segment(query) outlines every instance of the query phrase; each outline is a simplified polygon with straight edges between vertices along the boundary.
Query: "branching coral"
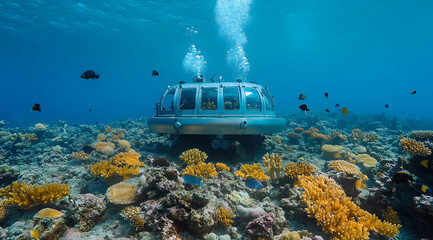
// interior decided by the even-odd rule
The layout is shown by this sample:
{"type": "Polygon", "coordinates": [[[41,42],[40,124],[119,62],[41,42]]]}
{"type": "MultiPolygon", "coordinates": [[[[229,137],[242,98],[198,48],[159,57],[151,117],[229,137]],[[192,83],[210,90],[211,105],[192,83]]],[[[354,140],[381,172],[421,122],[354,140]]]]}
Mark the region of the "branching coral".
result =
{"type": "Polygon", "coordinates": [[[216,176],[217,176],[217,172],[213,163],[210,163],[206,164],[203,162],[200,163],[195,165],[186,166],[188,167],[182,170],[182,174],[187,175],[191,175],[198,176],[204,178],[212,178],[216,176]]]}
{"type": "Polygon", "coordinates": [[[378,135],[374,133],[369,133],[363,132],[359,129],[353,129],[352,132],[351,137],[350,137],[352,141],[360,141],[364,143],[378,142],[378,135]]]}
{"type": "Polygon", "coordinates": [[[217,213],[218,217],[218,222],[222,224],[223,226],[228,227],[235,221],[232,219],[232,215],[230,210],[227,210],[222,207],[220,207],[217,213]]]}
{"type": "Polygon", "coordinates": [[[422,142],[418,142],[418,141],[406,138],[402,138],[400,141],[400,145],[403,149],[404,151],[416,156],[427,156],[431,154],[431,150],[426,147],[422,142]]]}
{"type": "Polygon", "coordinates": [[[433,140],[433,131],[425,130],[423,131],[412,131],[412,137],[416,139],[417,140],[423,141],[428,140],[433,140]]]}
{"type": "Polygon", "coordinates": [[[118,154],[109,161],[101,161],[93,165],[89,166],[90,171],[95,175],[106,178],[110,177],[114,175],[118,175],[123,176],[124,180],[128,179],[133,175],[139,174],[140,166],[144,166],[144,163],[139,161],[141,155],[137,153],[132,149],[128,152],[118,154]]]}
{"type": "Polygon", "coordinates": [[[310,217],[315,217],[318,223],[322,228],[324,232],[331,235],[335,239],[369,239],[369,231],[373,230],[388,237],[393,237],[398,234],[398,230],[402,226],[379,220],[377,216],[371,214],[363,210],[348,198],[342,189],[334,180],[322,175],[317,176],[301,176],[298,178],[302,187],[305,189],[302,195],[302,200],[308,206],[305,210],[310,217]]]}
{"type": "Polygon", "coordinates": [[[179,157],[180,159],[184,161],[189,165],[200,164],[198,163],[204,162],[207,158],[208,157],[206,153],[196,148],[194,148],[183,152],[182,153],[179,157]]]}
{"type": "Polygon", "coordinates": [[[230,169],[226,164],[222,163],[216,163],[216,167],[217,171],[227,170],[225,171],[229,172],[230,170],[230,169]]]}
{"type": "Polygon", "coordinates": [[[309,137],[311,140],[322,141],[327,141],[328,139],[329,138],[325,135],[321,133],[320,133],[315,132],[311,133],[309,137]]]}
{"type": "Polygon", "coordinates": [[[10,205],[8,200],[0,200],[0,222],[7,214],[8,210],[8,206],[10,205]]]}
{"type": "Polygon", "coordinates": [[[283,156],[281,155],[277,155],[274,153],[273,152],[270,156],[269,153],[267,153],[262,157],[263,161],[263,166],[267,169],[271,179],[275,179],[279,177],[280,177],[280,173],[282,168],[282,160],[283,156]]]}
{"type": "Polygon", "coordinates": [[[140,211],[140,207],[134,206],[129,206],[125,207],[121,212],[121,215],[127,220],[131,220],[133,216],[138,214],[140,211]]]}
{"type": "Polygon", "coordinates": [[[341,133],[337,131],[334,131],[332,132],[328,134],[327,133],[327,138],[328,142],[334,142],[339,143],[343,142],[347,140],[347,136],[346,136],[341,133]]]}
{"type": "Polygon", "coordinates": [[[260,181],[264,181],[269,179],[270,177],[265,174],[263,170],[264,169],[261,169],[260,165],[255,163],[256,164],[252,165],[246,164],[242,165],[241,170],[235,172],[235,176],[239,176],[243,178],[244,179],[246,179],[251,176],[259,180],[260,181]]]}
{"type": "Polygon", "coordinates": [[[136,199],[136,193],[137,185],[133,184],[129,184],[124,182],[120,182],[108,188],[107,193],[108,200],[112,203],[117,204],[128,204],[133,203],[136,199]]]}
{"type": "Polygon", "coordinates": [[[318,129],[311,127],[309,129],[302,132],[302,135],[311,135],[313,133],[318,133],[319,131],[318,129]]]}
{"type": "Polygon", "coordinates": [[[72,157],[75,159],[84,160],[88,160],[88,159],[90,155],[91,154],[84,153],[86,152],[80,151],[82,152],[76,152],[72,153],[72,157]]]}
{"type": "Polygon", "coordinates": [[[384,220],[394,224],[400,224],[400,219],[397,212],[392,209],[392,207],[388,206],[387,205],[387,209],[384,215],[384,220]]]}
{"type": "Polygon", "coordinates": [[[14,182],[10,185],[0,190],[0,198],[6,199],[9,203],[13,205],[18,206],[23,209],[28,209],[41,204],[46,204],[53,203],[58,200],[61,199],[69,194],[69,186],[62,184],[53,183],[51,184],[46,184],[42,186],[38,185],[28,184],[20,182],[14,182]]]}
{"type": "Polygon", "coordinates": [[[132,149],[127,152],[121,153],[120,153],[113,157],[112,160],[113,163],[118,166],[126,166],[124,165],[133,166],[140,166],[144,165],[144,163],[139,161],[139,158],[142,156],[139,154],[132,149]]]}
{"type": "Polygon", "coordinates": [[[304,175],[311,175],[316,169],[316,167],[305,162],[299,162],[297,163],[291,162],[285,166],[284,171],[290,178],[294,179],[299,176],[304,175]]]}
{"type": "Polygon", "coordinates": [[[109,153],[113,151],[114,151],[115,145],[114,143],[110,142],[103,142],[99,141],[95,143],[94,146],[97,151],[104,153],[109,153]]]}

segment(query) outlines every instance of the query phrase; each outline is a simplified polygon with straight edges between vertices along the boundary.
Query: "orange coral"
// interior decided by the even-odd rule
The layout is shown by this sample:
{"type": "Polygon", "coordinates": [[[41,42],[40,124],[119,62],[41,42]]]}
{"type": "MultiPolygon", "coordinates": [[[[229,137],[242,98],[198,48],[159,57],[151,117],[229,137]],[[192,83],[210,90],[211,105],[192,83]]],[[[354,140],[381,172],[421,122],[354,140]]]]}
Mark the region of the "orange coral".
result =
{"type": "Polygon", "coordinates": [[[111,161],[101,161],[97,163],[89,166],[90,171],[95,175],[100,177],[107,178],[116,175],[124,176],[123,177],[125,181],[129,179],[130,177],[134,175],[138,175],[140,170],[138,166],[133,166],[129,165],[121,166],[114,165],[111,161]]]}
{"type": "Polygon", "coordinates": [[[295,127],[294,130],[294,132],[301,132],[305,130],[301,127],[295,127]]]}
{"type": "Polygon", "coordinates": [[[139,158],[142,156],[139,154],[132,149],[127,152],[117,154],[117,155],[112,158],[112,162],[116,165],[119,166],[129,165],[130,166],[140,166],[144,165],[144,163],[139,161],[139,158]]]}
{"type": "Polygon", "coordinates": [[[217,171],[226,170],[228,173],[230,170],[230,169],[226,164],[222,163],[216,163],[216,167],[217,171]]]}
{"type": "Polygon", "coordinates": [[[200,162],[199,164],[194,165],[190,165],[186,168],[182,170],[182,174],[187,175],[191,175],[198,176],[204,178],[212,178],[216,176],[217,176],[217,172],[213,163],[211,163],[205,164],[204,162],[200,162]]]}
{"type": "Polygon", "coordinates": [[[251,176],[259,180],[260,181],[264,181],[270,179],[270,177],[265,174],[263,170],[260,166],[259,164],[250,165],[248,164],[244,164],[243,166],[242,164],[241,170],[235,172],[235,176],[239,176],[243,178],[244,179],[246,179],[251,176]]]}
{"type": "Polygon", "coordinates": [[[107,127],[104,132],[105,134],[111,132],[111,126],[107,126],[107,127]]]}
{"type": "Polygon", "coordinates": [[[318,129],[311,127],[309,129],[302,132],[302,135],[311,135],[313,133],[318,133],[319,131],[318,129]]]}
{"type": "Polygon", "coordinates": [[[291,162],[285,166],[284,171],[289,177],[293,179],[299,176],[304,175],[311,175],[316,169],[316,167],[305,162],[299,162],[297,163],[291,162]]]}
{"type": "Polygon", "coordinates": [[[310,134],[310,139],[313,140],[317,140],[315,141],[319,140],[324,141],[328,140],[327,136],[323,134],[315,132],[314,132],[310,134]]]}
{"type": "Polygon", "coordinates": [[[302,200],[308,207],[304,209],[310,217],[315,217],[318,223],[322,228],[324,232],[331,235],[333,239],[369,239],[369,231],[373,230],[388,237],[393,237],[398,234],[398,230],[402,226],[379,220],[377,216],[371,214],[363,210],[358,206],[352,202],[350,198],[346,196],[342,188],[332,179],[322,175],[317,176],[301,176],[298,178],[301,185],[304,189],[302,196],[302,200]]]}
{"type": "Polygon", "coordinates": [[[228,227],[235,221],[232,219],[232,215],[230,210],[227,210],[222,207],[220,207],[217,213],[218,217],[218,222],[220,222],[223,226],[228,227]]]}
{"type": "Polygon", "coordinates": [[[10,185],[0,190],[0,198],[6,199],[9,203],[13,205],[18,206],[23,209],[28,209],[33,207],[37,205],[44,204],[53,203],[58,200],[61,199],[69,194],[69,186],[64,184],[60,184],[54,183],[50,184],[46,184],[42,186],[38,185],[28,184],[20,182],[14,182],[10,185]]]}
{"type": "Polygon", "coordinates": [[[416,156],[427,156],[431,154],[431,150],[426,147],[425,146],[422,142],[419,142],[415,140],[404,138],[403,137],[400,141],[400,145],[403,149],[404,151],[416,156]]]}

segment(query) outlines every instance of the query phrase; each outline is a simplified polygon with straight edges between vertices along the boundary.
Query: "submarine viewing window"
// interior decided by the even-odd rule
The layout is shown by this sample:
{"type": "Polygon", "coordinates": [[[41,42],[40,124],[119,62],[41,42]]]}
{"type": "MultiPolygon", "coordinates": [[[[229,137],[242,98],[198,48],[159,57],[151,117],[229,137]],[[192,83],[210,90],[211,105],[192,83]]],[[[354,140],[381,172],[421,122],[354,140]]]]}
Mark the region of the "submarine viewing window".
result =
{"type": "Polygon", "coordinates": [[[262,107],[261,99],[257,89],[253,88],[245,88],[245,93],[247,110],[254,111],[261,111],[262,107]]]}
{"type": "Polygon", "coordinates": [[[240,94],[239,87],[224,87],[223,90],[223,96],[224,106],[224,110],[239,110],[240,108],[240,103],[239,98],[240,100],[240,94]]]}
{"type": "Polygon", "coordinates": [[[217,110],[218,103],[217,100],[218,99],[217,97],[218,89],[216,88],[202,88],[201,103],[201,110],[217,110]]]}
{"type": "Polygon", "coordinates": [[[181,89],[180,100],[179,110],[194,110],[195,108],[196,90],[196,88],[183,88],[181,89]]]}
{"type": "Polygon", "coordinates": [[[265,96],[266,110],[269,111],[274,111],[275,107],[273,99],[270,95],[267,89],[263,89],[263,87],[261,90],[264,96],[265,96]]]}
{"type": "Polygon", "coordinates": [[[174,96],[176,89],[172,88],[174,89],[168,89],[164,96],[162,101],[161,108],[162,111],[173,111],[174,104],[174,96]]]}

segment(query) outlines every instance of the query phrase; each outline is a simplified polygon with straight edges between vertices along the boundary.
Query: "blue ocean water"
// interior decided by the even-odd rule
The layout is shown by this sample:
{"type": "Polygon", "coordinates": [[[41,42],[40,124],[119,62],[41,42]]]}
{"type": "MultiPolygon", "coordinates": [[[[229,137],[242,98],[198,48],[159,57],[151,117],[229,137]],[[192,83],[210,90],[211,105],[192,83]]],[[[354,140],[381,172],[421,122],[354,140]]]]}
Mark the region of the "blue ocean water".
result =
{"type": "Polygon", "coordinates": [[[385,1],[333,0],[329,1],[307,0],[274,1],[254,0],[238,0],[229,8],[218,7],[216,1],[176,1],[158,0],[92,1],[17,0],[0,2],[0,118],[9,122],[11,126],[24,126],[38,122],[53,123],[60,119],[71,123],[104,123],[124,118],[153,116],[154,106],[168,85],[175,85],[181,80],[190,81],[197,71],[209,79],[213,75],[222,76],[225,81],[235,80],[239,77],[268,86],[276,101],[278,114],[300,113],[298,95],[304,93],[311,113],[324,113],[325,107],[337,112],[336,103],[348,108],[351,114],[382,114],[404,118],[433,119],[432,97],[433,93],[433,32],[431,28],[433,1],[385,1]],[[79,77],[87,69],[93,69],[102,76],[96,80],[84,80],[79,77]],[[198,56],[199,66],[184,61],[189,50],[193,59],[198,56]],[[42,112],[31,112],[34,103],[41,103],[42,112]],[[159,71],[160,77],[150,76],[154,69],[159,71]],[[329,100],[323,97],[324,92],[329,92],[329,100]],[[191,44],[201,53],[191,51],[191,44]],[[418,91],[413,96],[409,93],[414,90],[418,91]],[[224,21],[231,16],[234,21],[224,21]]]}

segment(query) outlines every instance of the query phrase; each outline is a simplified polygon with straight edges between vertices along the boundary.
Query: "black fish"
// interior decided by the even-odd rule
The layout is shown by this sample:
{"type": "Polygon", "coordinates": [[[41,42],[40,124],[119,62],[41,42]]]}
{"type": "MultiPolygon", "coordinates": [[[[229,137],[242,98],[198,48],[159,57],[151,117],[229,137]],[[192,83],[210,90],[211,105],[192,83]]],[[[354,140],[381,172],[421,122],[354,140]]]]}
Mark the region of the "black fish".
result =
{"type": "Polygon", "coordinates": [[[385,104],[385,108],[389,108],[389,105],[387,104],[385,104]]]}
{"type": "Polygon", "coordinates": [[[413,95],[417,93],[416,90],[414,91],[413,91],[409,94],[413,95]]]}
{"type": "Polygon", "coordinates": [[[415,181],[413,177],[413,176],[406,172],[400,171],[399,172],[395,172],[397,173],[392,177],[392,182],[393,180],[396,184],[405,183],[406,183],[410,181],[415,181]]]}
{"type": "Polygon", "coordinates": [[[95,149],[91,146],[87,145],[83,147],[82,150],[83,152],[89,154],[93,152],[95,149]]]}
{"type": "Polygon", "coordinates": [[[329,93],[325,92],[324,95],[327,99],[328,98],[328,94],[329,93]]]}
{"type": "Polygon", "coordinates": [[[329,109],[325,109],[325,111],[329,113],[331,111],[329,109]]]}
{"type": "Polygon", "coordinates": [[[310,111],[310,108],[309,110],[306,104],[303,104],[298,107],[303,111],[310,111]]]}
{"type": "Polygon", "coordinates": [[[88,70],[84,72],[81,76],[81,78],[86,79],[98,79],[100,75],[98,75],[92,70],[88,70]]]}
{"type": "Polygon", "coordinates": [[[307,96],[301,93],[298,98],[300,100],[305,100],[306,97],[307,96]]]}
{"type": "Polygon", "coordinates": [[[158,71],[154,70],[153,69],[152,76],[159,76],[159,75],[158,71]]]}
{"type": "Polygon", "coordinates": [[[337,104],[336,103],[335,107],[339,107],[341,105],[337,104]]]}
{"type": "Polygon", "coordinates": [[[90,112],[93,110],[90,108],[89,111],[90,112]]]}
{"type": "Polygon", "coordinates": [[[35,106],[32,107],[32,111],[37,111],[41,112],[41,108],[40,104],[37,103],[33,105],[35,106]]]}

